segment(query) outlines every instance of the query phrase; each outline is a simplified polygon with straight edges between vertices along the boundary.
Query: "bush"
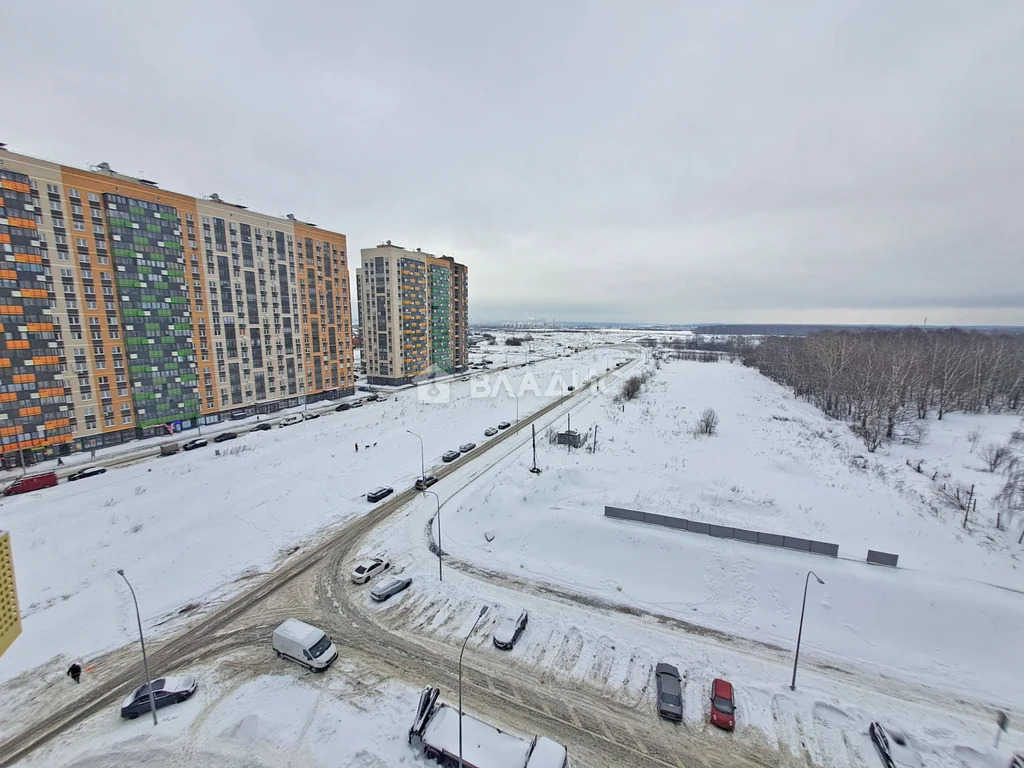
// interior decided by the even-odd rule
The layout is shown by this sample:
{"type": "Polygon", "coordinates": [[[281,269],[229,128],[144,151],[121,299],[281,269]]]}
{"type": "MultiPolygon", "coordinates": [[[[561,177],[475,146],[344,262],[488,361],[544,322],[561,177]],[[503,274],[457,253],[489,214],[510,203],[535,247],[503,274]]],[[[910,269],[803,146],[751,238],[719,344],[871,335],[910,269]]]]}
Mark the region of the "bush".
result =
{"type": "Polygon", "coordinates": [[[994,472],[1008,460],[1011,456],[1011,452],[1009,448],[1004,446],[999,446],[995,444],[989,444],[980,454],[987,467],[989,472],[994,472]]]}
{"type": "Polygon", "coordinates": [[[715,410],[711,408],[707,408],[703,412],[694,429],[695,435],[708,436],[712,436],[716,433],[719,419],[715,410]]]}
{"type": "Polygon", "coordinates": [[[644,381],[642,377],[638,375],[634,375],[629,378],[623,383],[620,395],[623,400],[630,401],[634,399],[639,393],[642,387],[644,381]]]}

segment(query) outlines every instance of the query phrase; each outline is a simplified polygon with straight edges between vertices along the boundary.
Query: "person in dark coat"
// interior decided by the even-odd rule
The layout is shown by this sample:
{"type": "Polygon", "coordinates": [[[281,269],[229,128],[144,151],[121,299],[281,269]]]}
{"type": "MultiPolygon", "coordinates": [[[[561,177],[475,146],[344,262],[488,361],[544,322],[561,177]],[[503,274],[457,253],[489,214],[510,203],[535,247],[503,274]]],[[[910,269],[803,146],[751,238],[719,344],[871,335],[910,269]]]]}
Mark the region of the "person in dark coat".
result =
{"type": "Polygon", "coordinates": [[[355,452],[358,452],[359,448],[358,443],[355,443],[355,452]]]}
{"type": "Polygon", "coordinates": [[[67,675],[73,679],[75,683],[80,683],[80,677],[82,669],[80,663],[74,662],[67,671],[67,675]]]}

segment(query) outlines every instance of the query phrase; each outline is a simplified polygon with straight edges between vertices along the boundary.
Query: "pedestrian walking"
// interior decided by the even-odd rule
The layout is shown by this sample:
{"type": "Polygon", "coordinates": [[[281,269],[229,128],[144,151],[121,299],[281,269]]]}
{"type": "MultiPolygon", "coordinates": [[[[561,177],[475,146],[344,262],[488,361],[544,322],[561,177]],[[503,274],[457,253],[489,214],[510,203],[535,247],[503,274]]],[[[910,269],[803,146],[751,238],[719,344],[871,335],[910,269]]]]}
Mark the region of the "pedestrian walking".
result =
{"type": "Polygon", "coordinates": [[[74,662],[67,671],[67,675],[73,679],[76,684],[80,682],[80,677],[82,669],[80,663],[74,662]]]}
{"type": "Polygon", "coordinates": [[[359,448],[358,443],[355,443],[355,452],[358,452],[359,450],[359,448]]]}
{"type": "Polygon", "coordinates": [[[64,462],[63,463],[62,457],[58,456],[57,462],[58,466],[63,466],[64,462]]]}
{"type": "Polygon", "coordinates": [[[92,449],[90,454],[90,458],[94,459],[96,454],[96,453],[95,449],[92,449]]]}

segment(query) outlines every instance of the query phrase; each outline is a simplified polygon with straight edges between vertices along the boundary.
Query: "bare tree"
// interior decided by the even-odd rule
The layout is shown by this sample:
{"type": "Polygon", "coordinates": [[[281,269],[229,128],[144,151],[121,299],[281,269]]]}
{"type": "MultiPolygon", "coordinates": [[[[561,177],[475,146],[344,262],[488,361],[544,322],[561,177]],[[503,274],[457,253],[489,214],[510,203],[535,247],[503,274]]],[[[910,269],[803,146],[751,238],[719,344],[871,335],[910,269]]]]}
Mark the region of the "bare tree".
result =
{"type": "Polygon", "coordinates": [[[977,445],[984,433],[984,429],[979,425],[967,433],[967,438],[970,445],[970,452],[972,453],[977,449],[977,445]]]}
{"type": "Polygon", "coordinates": [[[712,436],[716,434],[719,420],[716,411],[711,408],[706,408],[703,412],[694,429],[695,434],[707,436],[712,436]]]}
{"type": "Polygon", "coordinates": [[[990,472],[994,472],[1012,456],[1010,448],[994,444],[990,444],[982,450],[980,455],[990,472]]]}
{"type": "Polygon", "coordinates": [[[626,401],[631,401],[638,395],[645,380],[640,375],[635,375],[628,378],[623,384],[620,393],[621,398],[626,401]]]}

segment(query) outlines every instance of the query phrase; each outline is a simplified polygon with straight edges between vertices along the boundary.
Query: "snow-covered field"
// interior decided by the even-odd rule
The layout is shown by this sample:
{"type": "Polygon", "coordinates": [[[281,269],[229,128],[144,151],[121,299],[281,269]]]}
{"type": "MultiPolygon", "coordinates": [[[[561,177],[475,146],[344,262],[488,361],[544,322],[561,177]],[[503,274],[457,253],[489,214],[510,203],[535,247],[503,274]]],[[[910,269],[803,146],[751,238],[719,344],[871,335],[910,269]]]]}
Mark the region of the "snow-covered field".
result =
{"type": "Polygon", "coordinates": [[[370,508],[364,493],[379,485],[408,487],[420,473],[420,442],[405,430],[411,429],[422,437],[426,467],[439,463],[440,454],[465,442],[485,443],[484,428],[516,419],[516,392],[521,416],[565,393],[565,382],[584,379],[603,365],[608,353],[621,360],[624,352],[600,350],[488,375],[489,386],[478,373],[472,380],[447,383],[424,393],[410,389],[379,403],[266,432],[249,433],[235,440],[107,471],[104,475],[0,501],[0,527],[11,532],[24,629],[22,637],[0,659],[0,683],[45,663],[49,671],[62,673],[72,659],[85,659],[132,640],[135,621],[131,598],[115,570],[122,567],[136,588],[146,629],[170,626],[181,611],[189,613],[240,589],[246,577],[266,570],[304,544],[316,531],[339,523],[370,508]],[[539,386],[522,386],[525,378],[539,386]]]}
{"type": "MultiPolygon", "coordinates": [[[[871,719],[889,720],[907,728],[932,766],[973,766],[994,732],[995,708],[1011,711],[1011,725],[1024,715],[1024,657],[1016,650],[1024,631],[1024,586],[1015,531],[996,531],[983,503],[966,531],[957,515],[932,509],[931,478],[906,467],[908,457],[975,483],[984,500],[997,482],[973,457],[964,433],[981,422],[992,439],[1005,439],[1021,420],[1015,417],[948,415],[919,448],[900,447],[869,456],[846,429],[751,370],[734,364],[668,363],[626,409],[613,401],[614,390],[604,391],[573,412],[574,428],[598,428],[598,452],[568,451],[544,441],[539,450],[543,475],[530,476],[528,447],[489,473],[466,470],[445,481],[443,550],[466,572],[382,615],[388,627],[445,632],[481,598],[494,601],[491,625],[519,604],[531,610],[531,626],[512,657],[562,676],[581,679],[627,699],[652,696],[652,667],[663,659],[687,670],[687,720],[697,723],[705,717],[704,695],[716,674],[732,678],[740,698],[740,731],[751,728],[822,765],[871,765],[875,759],[865,732],[871,719]],[[603,518],[605,504],[839,543],[840,559],[797,553],[603,518]],[[790,668],[804,581],[811,567],[827,583],[810,585],[798,692],[788,691],[790,668]],[[695,438],[688,429],[705,407],[715,407],[722,421],[715,437],[695,438]],[[863,562],[867,547],[900,553],[900,569],[872,567],[863,562]],[[497,585],[482,594],[481,576],[497,585]]],[[[425,550],[423,525],[434,507],[425,501],[418,516],[382,528],[367,547],[408,553],[425,550]]],[[[1022,744],[1019,730],[1002,742],[1022,744]]],[[[430,561],[418,568],[430,580],[430,561]]]]}

